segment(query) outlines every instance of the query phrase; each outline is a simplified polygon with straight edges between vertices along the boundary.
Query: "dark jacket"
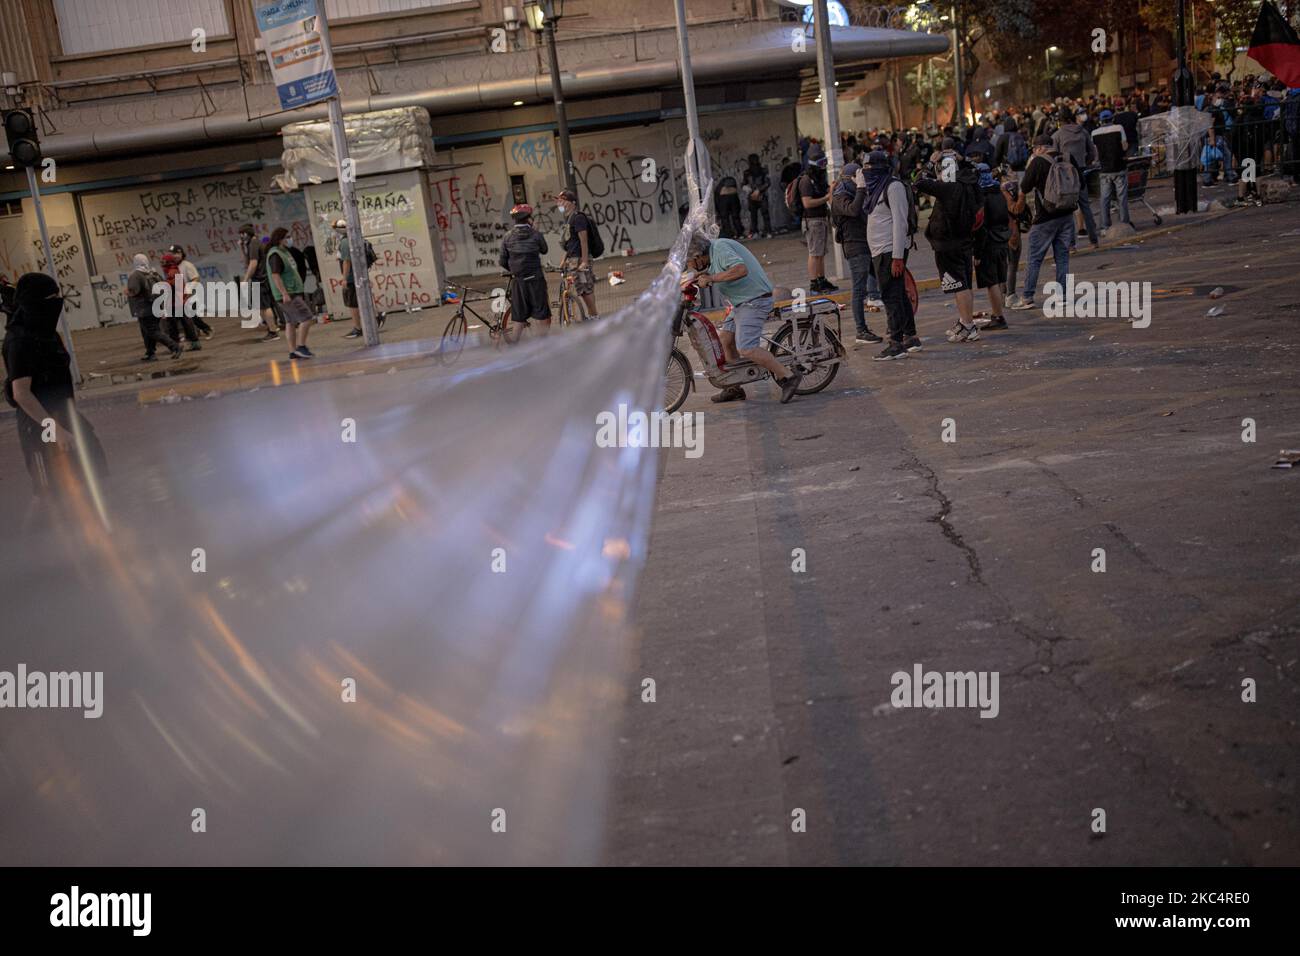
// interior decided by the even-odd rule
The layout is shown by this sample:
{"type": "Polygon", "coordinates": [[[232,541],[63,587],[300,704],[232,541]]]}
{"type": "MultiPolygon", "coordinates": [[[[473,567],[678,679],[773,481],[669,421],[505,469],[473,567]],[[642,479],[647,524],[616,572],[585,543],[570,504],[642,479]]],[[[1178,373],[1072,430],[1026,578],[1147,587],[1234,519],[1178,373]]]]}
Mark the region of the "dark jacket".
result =
{"type": "Polygon", "coordinates": [[[841,239],[845,256],[852,257],[870,253],[867,241],[866,220],[862,213],[868,192],[864,187],[858,187],[850,194],[842,190],[833,194],[831,204],[831,215],[834,228],[841,239]]]}
{"type": "Polygon", "coordinates": [[[982,259],[988,250],[1007,245],[1011,237],[1011,218],[1006,198],[999,186],[995,185],[982,190],[985,215],[983,228],[976,232],[975,257],[982,259]]]}
{"type": "Polygon", "coordinates": [[[1053,151],[1046,155],[1034,155],[1026,166],[1025,174],[1019,186],[1026,195],[1034,194],[1032,225],[1036,225],[1073,214],[1073,210],[1046,212],[1043,207],[1042,190],[1046,184],[1048,173],[1057,154],[1053,151]]]}
{"type": "Polygon", "coordinates": [[[957,235],[955,227],[963,198],[973,197],[977,207],[982,199],[978,184],[980,176],[970,164],[960,164],[953,182],[947,182],[940,179],[921,178],[914,185],[916,192],[934,196],[937,204],[926,227],[925,234],[932,246],[950,246],[972,241],[973,235],[957,235]]]}
{"type": "Polygon", "coordinates": [[[1125,110],[1115,114],[1112,121],[1124,129],[1128,143],[1128,154],[1133,155],[1137,153],[1140,145],[1140,127],[1138,114],[1131,110],[1125,110]]]}
{"type": "Polygon", "coordinates": [[[770,187],[770,178],[766,169],[760,166],[756,167],[751,166],[746,169],[743,180],[744,192],[744,197],[747,202],[756,205],[766,203],[767,199],[767,192],[770,187]],[[756,200],[749,194],[756,190],[762,194],[762,198],[756,200]]]}
{"type": "Polygon", "coordinates": [[[1092,135],[1096,147],[1100,169],[1104,173],[1116,173],[1125,171],[1127,167],[1126,160],[1127,148],[1126,133],[1122,126],[1114,122],[1096,129],[1092,135]]]}
{"type": "Polygon", "coordinates": [[[517,223],[503,241],[499,257],[499,265],[516,277],[524,278],[542,274],[541,256],[547,253],[548,249],[545,237],[529,223],[517,223]]]}

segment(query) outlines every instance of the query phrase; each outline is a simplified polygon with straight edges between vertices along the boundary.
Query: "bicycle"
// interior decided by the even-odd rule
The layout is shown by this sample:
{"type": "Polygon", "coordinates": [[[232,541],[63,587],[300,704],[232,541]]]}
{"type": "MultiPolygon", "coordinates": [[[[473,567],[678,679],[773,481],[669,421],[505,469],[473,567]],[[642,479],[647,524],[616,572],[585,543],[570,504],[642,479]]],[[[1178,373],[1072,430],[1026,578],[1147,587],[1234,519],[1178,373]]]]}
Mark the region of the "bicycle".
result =
{"type": "MultiPolygon", "coordinates": [[[[801,307],[774,307],[770,318],[784,321],[772,336],[762,333],[761,341],[784,367],[802,372],[804,377],[795,394],[803,396],[814,394],[826,388],[835,377],[845,352],[838,332],[827,325],[824,317],[834,311],[839,326],[839,307],[831,300],[817,297],[801,307]]],[[[664,412],[673,413],[685,402],[693,385],[694,375],[689,359],[675,344],[685,330],[703,365],[706,378],[717,388],[758,382],[770,377],[768,370],[749,360],[727,363],[715,325],[706,316],[691,309],[699,290],[693,283],[682,290],[680,303],[673,319],[672,334],[673,347],[668,358],[664,402],[664,412]]]]}
{"type": "Polygon", "coordinates": [[[556,319],[561,326],[575,324],[588,321],[589,313],[585,302],[575,289],[576,277],[576,269],[570,268],[555,269],[561,276],[560,285],[556,305],[556,319]]]}
{"type": "MultiPolygon", "coordinates": [[[[452,364],[460,357],[469,329],[467,313],[487,328],[490,341],[498,348],[503,343],[512,345],[518,342],[527,323],[510,323],[510,307],[508,305],[497,322],[492,317],[492,308],[486,316],[470,306],[470,302],[494,302],[494,296],[479,295],[471,299],[471,294],[481,291],[471,287],[449,282],[446,287],[459,295],[459,307],[448,321],[441,338],[438,354],[440,359],[447,364],[452,364]]],[[[514,280],[512,276],[507,284],[505,296],[508,303],[514,280]]]]}
{"type": "MultiPolygon", "coordinates": [[[[543,272],[560,275],[559,292],[553,305],[552,320],[563,326],[573,325],[588,321],[590,316],[585,302],[575,289],[576,270],[571,268],[545,266],[543,272]]],[[[512,313],[512,307],[508,304],[503,318],[509,323],[512,313]]]]}

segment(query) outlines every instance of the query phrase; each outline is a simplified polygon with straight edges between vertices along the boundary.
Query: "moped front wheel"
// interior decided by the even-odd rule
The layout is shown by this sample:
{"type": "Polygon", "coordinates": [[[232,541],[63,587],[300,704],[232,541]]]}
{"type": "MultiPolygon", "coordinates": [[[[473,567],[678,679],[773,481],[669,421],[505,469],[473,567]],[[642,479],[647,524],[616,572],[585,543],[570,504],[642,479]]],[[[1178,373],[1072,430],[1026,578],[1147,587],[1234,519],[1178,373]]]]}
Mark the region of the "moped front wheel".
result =
{"type": "Polygon", "coordinates": [[[693,374],[689,361],[679,349],[673,348],[668,359],[665,384],[664,401],[664,411],[670,413],[678,410],[688,397],[693,381],[693,374]]]}

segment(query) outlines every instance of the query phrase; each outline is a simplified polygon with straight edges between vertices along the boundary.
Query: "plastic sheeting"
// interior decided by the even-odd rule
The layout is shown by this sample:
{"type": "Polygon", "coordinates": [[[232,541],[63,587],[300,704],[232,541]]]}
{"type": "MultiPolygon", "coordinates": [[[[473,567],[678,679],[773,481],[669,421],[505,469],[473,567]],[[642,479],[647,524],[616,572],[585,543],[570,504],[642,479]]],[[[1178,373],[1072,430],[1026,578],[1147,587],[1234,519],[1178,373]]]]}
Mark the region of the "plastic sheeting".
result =
{"type": "Polygon", "coordinates": [[[1210,114],[1198,110],[1193,106],[1171,108],[1166,112],[1140,118],[1141,143],[1144,149],[1163,149],[1166,167],[1170,171],[1181,169],[1194,169],[1198,167],[1201,149],[1204,144],[1207,132],[1214,123],[1210,114]]]}
{"type": "MultiPolygon", "coordinates": [[[[344,114],[344,126],[350,157],[354,162],[357,177],[435,165],[431,122],[427,110],[415,106],[356,114],[344,114]]],[[[276,176],[275,182],[287,192],[307,183],[333,181],[338,178],[330,122],[321,120],[288,124],[282,130],[283,144],[282,161],[284,172],[276,176]]]]}
{"type": "MultiPolygon", "coordinates": [[[[103,672],[101,718],[84,719],[80,710],[0,710],[0,859],[12,864],[289,864],[586,863],[598,857],[610,749],[622,708],[641,688],[627,672],[629,602],[646,551],[659,451],[597,445],[597,415],[621,406],[648,411],[658,407],[688,230],[682,230],[660,275],[635,303],[591,324],[505,349],[467,349],[458,362],[139,410],[127,425],[97,422],[113,474],[89,475],[76,460],[62,459],[59,503],[35,524],[24,524],[25,493],[10,485],[0,517],[12,531],[0,556],[0,594],[7,622],[2,670],[103,672]]],[[[695,208],[686,228],[703,225],[704,209],[695,208]]]]}

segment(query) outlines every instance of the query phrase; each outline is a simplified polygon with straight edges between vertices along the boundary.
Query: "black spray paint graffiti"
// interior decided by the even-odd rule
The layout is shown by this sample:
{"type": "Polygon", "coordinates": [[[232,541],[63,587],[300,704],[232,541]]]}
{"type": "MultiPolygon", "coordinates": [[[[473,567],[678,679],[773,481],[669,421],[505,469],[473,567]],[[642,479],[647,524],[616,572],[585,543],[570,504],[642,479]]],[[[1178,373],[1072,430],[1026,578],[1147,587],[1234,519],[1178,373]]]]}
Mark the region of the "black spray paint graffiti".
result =
{"type": "Polygon", "coordinates": [[[650,157],[630,156],[624,159],[607,162],[597,162],[575,168],[580,194],[586,198],[583,209],[596,226],[605,228],[606,249],[612,252],[633,248],[632,228],[652,225],[657,218],[669,217],[676,222],[675,201],[669,171],[650,157]],[[654,172],[648,182],[644,177],[650,168],[654,172]],[[654,163],[654,167],[646,166],[647,159],[654,163]]]}
{"type": "MultiPolygon", "coordinates": [[[[790,218],[785,213],[780,184],[780,174],[793,152],[793,147],[786,145],[786,137],[779,133],[769,135],[761,141],[751,145],[734,139],[725,142],[723,129],[701,130],[701,137],[709,147],[710,174],[716,187],[723,177],[732,176],[741,184],[748,166],[748,156],[752,153],[759,156],[760,164],[767,171],[771,185],[767,192],[768,207],[773,223],[779,226],[790,218]]],[[[673,146],[675,152],[673,174],[679,193],[685,197],[688,193],[683,156],[687,142],[687,133],[681,132],[674,135],[673,146]]],[[[748,203],[743,203],[742,214],[748,216],[748,203]]]]}

